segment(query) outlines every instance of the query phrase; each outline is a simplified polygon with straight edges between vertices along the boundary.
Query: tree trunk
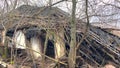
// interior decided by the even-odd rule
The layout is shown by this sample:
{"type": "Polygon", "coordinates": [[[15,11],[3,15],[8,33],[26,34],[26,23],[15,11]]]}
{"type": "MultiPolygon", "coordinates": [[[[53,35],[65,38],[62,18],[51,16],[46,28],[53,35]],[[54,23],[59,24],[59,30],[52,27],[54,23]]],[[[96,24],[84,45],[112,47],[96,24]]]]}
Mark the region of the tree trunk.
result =
{"type": "Polygon", "coordinates": [[[76,0],[72,0],[72,17],[70,25],[71,25],[71,35],[70,48],[68,59],[69,68],[75,68],[76,58],[76,23],[75,19],[76,5],[76,0]]]}

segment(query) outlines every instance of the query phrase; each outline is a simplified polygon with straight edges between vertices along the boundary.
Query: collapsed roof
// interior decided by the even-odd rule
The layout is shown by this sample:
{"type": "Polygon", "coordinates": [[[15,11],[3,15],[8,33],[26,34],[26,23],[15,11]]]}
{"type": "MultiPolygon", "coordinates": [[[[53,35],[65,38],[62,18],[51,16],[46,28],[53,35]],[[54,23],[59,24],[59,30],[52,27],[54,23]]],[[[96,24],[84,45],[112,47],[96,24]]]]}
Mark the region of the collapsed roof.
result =
{"type": "MultiPolygon", "coordinates": [[[[1,24],[4,23],[4,25],[7,29],[15,27],[16,25],[20,27],[19,28],[23,27],[25,24],[25,26],[28,25],[26,26],[31,25],[36,25],[41,27],[45,27],[43,28],[48,27],[53,28],[53,26],[57,25],[54,23],[63,23],[65,20],[66,19],[68,18],[69,14],[56,7],[51,7],[53,8],[47,7],[38,7],[27,5],[23,5],[19,7],[18,8],[13,10],[8,13],[7,13],[3,16],[0,17],[1,23],[1,24]],[[48,25],[49,22],[51,22],[53,23],[48,25]]],[[[0,29],[3,29],[3,27],[4,26],[0,25],[0,29]]]]}
{"type": "MultiPolygon", "coordinates": [[[[42,29],[52,29],[60,27],[69,28],[66,26],[69,26],[69,21],[70,19],[69,14],[63,11],[58,8],[54,7],[37,7],[26,5],[22,5],[24,6],[19,7],[16,9],[8,13],[3,17],[0,17],[1,23],[5,23],[4,24],[7,29],[20,28],[20,29],[28,27],[26,28],[29,28],[35,26],[36,26],[42,29]]],[[[111,57],[109,58],[114,62],[119,66],[120,66],[120,39],[119,37],[112,34],[100,28],[96,27],[94,27],[90,25],[90,29],[88,31],[86,39],[82,43],[78,52],[79,52],[78,54],[84,59],[88,59],[92,62],[100,64],[100,63],[102,64],[103,59],[106,59],[105,56],[111,57]]],[[[77,20],[77,30],[76,30],[79,35],[80,33],[80,36],[77,36],[81,38],[82,34],[83,35],[85,27],[85,22],[83,22],[79,20],[77,20]]],[[[1,29],[3,29],[2,25],[1,27],[0,25],[1,29]]],[[[85,60],[86,62],[88,61],[86,60],[85,60]]],[[[109,60],[108,58],[107,60],[109,60]]]]}

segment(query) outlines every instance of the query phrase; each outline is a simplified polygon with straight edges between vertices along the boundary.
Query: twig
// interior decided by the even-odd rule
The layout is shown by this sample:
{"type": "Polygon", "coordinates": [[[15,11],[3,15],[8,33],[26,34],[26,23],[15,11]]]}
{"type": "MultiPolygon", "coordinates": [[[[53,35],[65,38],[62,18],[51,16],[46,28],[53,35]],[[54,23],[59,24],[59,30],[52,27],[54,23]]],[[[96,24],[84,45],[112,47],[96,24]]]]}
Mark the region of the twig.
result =
{"type": "Polygon", "coordinates": [[[89,30],[89,22],[88,9],[88,0],[85,1],[86,3],[85,2],[86,6],[85,10],[86,9],[85,11],[87,19],[87,22],[85,31],[83,36],[80,41],[77,45],[76,50],[77,50],[85,38],[86,38],[88,30],[89,30]]]}

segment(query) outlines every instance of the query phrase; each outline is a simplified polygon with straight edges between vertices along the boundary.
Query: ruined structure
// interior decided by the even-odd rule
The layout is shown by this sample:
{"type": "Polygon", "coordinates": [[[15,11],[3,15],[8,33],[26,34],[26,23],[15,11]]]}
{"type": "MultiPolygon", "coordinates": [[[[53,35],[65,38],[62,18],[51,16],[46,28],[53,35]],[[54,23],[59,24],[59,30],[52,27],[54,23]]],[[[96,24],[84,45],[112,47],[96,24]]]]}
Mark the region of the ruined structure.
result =
{"type": "MultiPolygon", "coordinates": [[[[38,7],[26,5],[24,5],[8,13],[3,17],[0,18],[2,24],[3,23],[6,28],[7,32],[7,36],[11,36],[10,34],[13,30],[13,32],[19,30],[25,31],[25,34],[26,38],[30,44],[27,45],[32,45],[29,47],[32,47],[34,51],[32,52],[36,60],[39,57],[41,57],[44,51],[44,49],[42,49],[44,45],[45,45],[45,40],[48,35],[48,39],[53,42],[54,46],[55,56],[56,59],[59,59],[64,56],[68,57],[66,55],[69,50],[69,44],[70,36],[69,37],[70,31],[70,24],[69,26],[70,19],[69,14],[55,7],[38,7]],[[39,53],[34,52],[36,49],[39,53]],[[65,48],[66,46],[68,47],[68,50],[66,50],[67,48],[65,48]],[[39,43],[35,45],[34,43],[39,43]],[[38,48],[36,48],[36,47],[41,46],[38,48]],[[44,42],[42,42],[43,40],[44,42]],[[35,48],[34,47],[35,46],[36,46],[35,48]]],[[[96,68],[102,66],[103,66],[109,62],[109,61],[114,63],[116,67],[119,67],[120,65],[120,38],[117,36],[112,34],[105,30],[101,28],[90,25],[88,30],[87,35],[82,42],[82,44],[79,44],[79,43],[81,39],[84,34],[86,26],[86,22],[81,21],[81,20],[78,19],[76,20],[77,24],[77,31],[76,29],[77,37],[77,42],[79,45],[79,47],[77,49],[77,55],[76,59],[77,59],[76,67],[81,67],[81,66],[86,64],[96,68]]],[[[48,46],[50,46],[49,44],[48,46]]],[[[51,51],[50,49],[49,51],[51,51]]],[[[63,64],[62,62],[61,64],[63,64]]]]}

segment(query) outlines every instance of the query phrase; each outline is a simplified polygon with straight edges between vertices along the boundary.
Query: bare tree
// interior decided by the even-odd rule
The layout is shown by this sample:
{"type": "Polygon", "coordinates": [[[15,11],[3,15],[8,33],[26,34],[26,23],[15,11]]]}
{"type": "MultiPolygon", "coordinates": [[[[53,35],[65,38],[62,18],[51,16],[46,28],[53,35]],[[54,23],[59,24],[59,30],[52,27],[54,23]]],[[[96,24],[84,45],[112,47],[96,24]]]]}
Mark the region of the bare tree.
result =
{"type": "Polygon", "coordinates": [[[72,0],[72,9],[71,22],[70,24],[71,28],[71,35],[70,48],[69,54],[68,58],[69,68],[75,68],[76,58],[76,14],[75,16],[76,10],[76,0],[72,0]]]}

